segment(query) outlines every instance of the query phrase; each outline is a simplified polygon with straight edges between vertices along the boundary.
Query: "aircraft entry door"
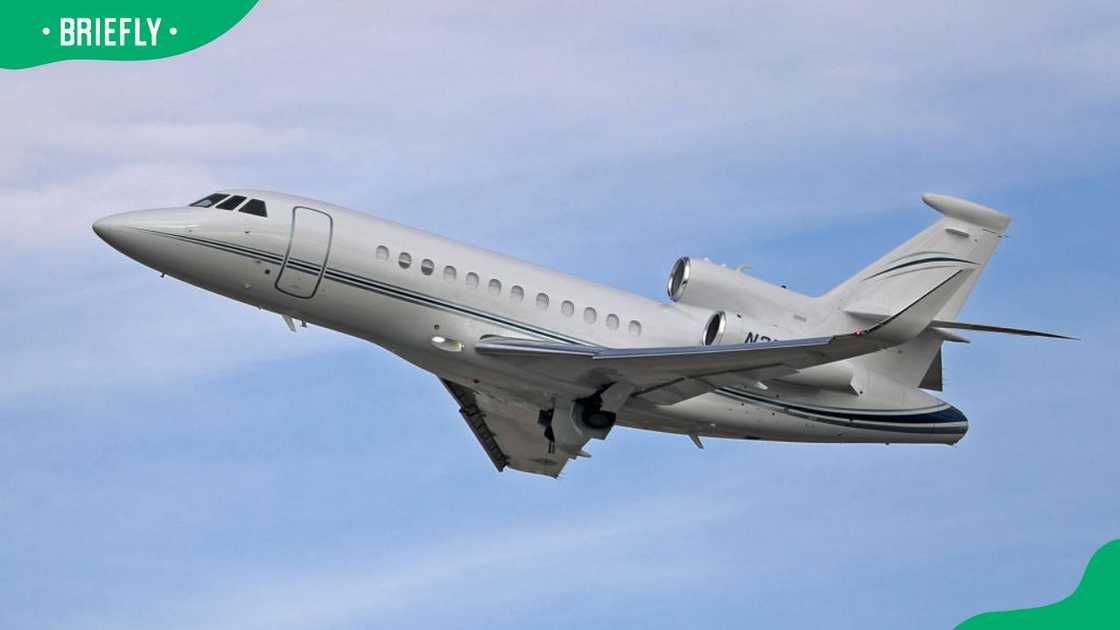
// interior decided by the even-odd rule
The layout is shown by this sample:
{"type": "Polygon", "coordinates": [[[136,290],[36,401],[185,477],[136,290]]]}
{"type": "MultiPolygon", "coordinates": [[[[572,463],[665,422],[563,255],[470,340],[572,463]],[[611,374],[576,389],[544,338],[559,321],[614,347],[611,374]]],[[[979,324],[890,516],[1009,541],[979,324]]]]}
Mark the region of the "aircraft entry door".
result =
{"type": "Polygon", "coordinates": [[[313,297],[324,275],[329,254],[333,230],[333,220],[329,214],[307,207],[297,206],[292,209],[292,223],[288,250],[277,278],[275,285],[278,290],[294,297],[305,298],[313,297]]]}

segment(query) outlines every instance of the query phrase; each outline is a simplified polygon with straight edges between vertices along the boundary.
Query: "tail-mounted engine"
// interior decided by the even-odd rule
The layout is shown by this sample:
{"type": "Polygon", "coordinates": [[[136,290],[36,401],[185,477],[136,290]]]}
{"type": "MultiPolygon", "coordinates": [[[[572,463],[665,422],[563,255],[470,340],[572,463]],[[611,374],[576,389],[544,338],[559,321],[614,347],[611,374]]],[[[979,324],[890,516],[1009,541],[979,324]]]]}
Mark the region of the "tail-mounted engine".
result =
{"type": "MultiPolygon", "coordinates": [[[[705,322],[699,341],[704,345],[723,345],[747,343],[763,343],[802,336],[811,330],[810,316],[815,312],[811,298],[765,282],[738,271],[704,260],[683,257],[676,262],[670,274],[667,288],[670,300],[690,307],[714,310],[705,322]]],[[[853,393],[853,370],[847,361],[772,375],[770,380],[806,387],[853,393]]]]}
{"type": "Polygon", "coordinates": [[[699,342],[705,345],[721,345],[741,343],[757,343],[798,336],[798,324],[808,320],[803,313],[809,311],[807,303],[810,298],[767,283],[740,272],[714,263],[708,260],[684,257],[677,260],[670,274],[667,286],[668,295],[673,302],[689,307],[706,309],[710,313],[700,334],[699,342]]]}
{"type": "Polygon", "coordinates": [[[813,310],[813,299],[809,297],[755,278],[741,271],[717,264],[709,260],[683,257],[676,261],[669,276],[667,290],[669,298],[676,303],[739,314],[745,318],[785,325],[785,320],[794,316],[804,317],[813,310]]]}
{"type": "Polygon", "coordinates": [[[764,326],[761,322],[745,317],[741,314],[720,310],[711,315],[705,326],[701,341],[705,345],[723,345],[745,343],[756,343],[772,341],[778,337],[772,337],[774,326],[764,326]]]}

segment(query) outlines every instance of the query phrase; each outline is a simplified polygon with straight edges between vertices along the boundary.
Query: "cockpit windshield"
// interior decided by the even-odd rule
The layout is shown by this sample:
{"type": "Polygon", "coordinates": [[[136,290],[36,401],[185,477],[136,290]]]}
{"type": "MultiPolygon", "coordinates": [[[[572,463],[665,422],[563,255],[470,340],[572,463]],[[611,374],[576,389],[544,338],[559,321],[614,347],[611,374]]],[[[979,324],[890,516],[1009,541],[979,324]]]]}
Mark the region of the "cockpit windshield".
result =
{"type": "Polygon", "coordinates": [[[223,199],[224,199],[229,195],[222,193],[213,193],[189,205],[195,207],[211,207],[223,199]]]}
{"type": "Polygon", "coordinates": [[[190,204],[190,206],[207,208],[212,207],[227,210],[236,210],[240,212],[261,217],[267,217],[267,207],[263,200],[253,198],[246,201],[246,197],[242,195],[232,195],[225,193],[214,193],[190,204]]]}
{"type": "Polygon", "coordinates": [[[227,210],[233,210],[244,201],[245,201],[246,197],[242,195],[233,195],[217,205],[217,208],[227,210]]]}
{"type": "Polygon", "coordinates": [[[263,217],[267,216],[266,204],[261,199],[252,198],[237,210],[241,212],[263,217]]]}

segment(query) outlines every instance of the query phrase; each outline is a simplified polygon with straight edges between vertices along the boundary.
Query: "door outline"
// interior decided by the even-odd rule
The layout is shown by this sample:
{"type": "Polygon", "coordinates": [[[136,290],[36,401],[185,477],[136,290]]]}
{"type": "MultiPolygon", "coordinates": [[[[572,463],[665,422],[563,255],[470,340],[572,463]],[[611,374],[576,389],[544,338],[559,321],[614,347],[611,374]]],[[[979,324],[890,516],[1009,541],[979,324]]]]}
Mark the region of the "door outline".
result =
{"type": "MultiPolygon", "coordinates": [[[[292,221],[290,230],[288,246],[280,269],[273,286],[280,292],[290,296],[302,299],[310,299],[314,297],[325,274],[333,241],[333,217],[326,212],[305,206],[294,206],[292,210],[292,221]],[[326,217],[329,225],[327,244],[314,286],[308,295],[300,295],[286,290],[280,286],[280,282],[288,266],[294,242],[297,212],[301,210],[318,213],[326,217]]],[[[300,273],[308,273],[298,270],[293,270],[300,273]]]]}

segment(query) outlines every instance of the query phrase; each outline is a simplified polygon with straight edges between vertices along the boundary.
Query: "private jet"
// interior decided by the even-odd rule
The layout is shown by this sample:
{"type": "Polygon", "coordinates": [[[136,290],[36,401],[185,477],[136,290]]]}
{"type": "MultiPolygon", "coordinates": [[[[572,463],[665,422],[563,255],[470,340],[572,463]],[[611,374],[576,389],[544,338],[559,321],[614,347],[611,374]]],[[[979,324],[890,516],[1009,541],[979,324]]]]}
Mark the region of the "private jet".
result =
{"type": "Polygon", "coordinates": [[[957,315],[1011,222],[1006,214],[963,199],[930,193],[921,199],[941,216],[930,226],[822,296],[807,296],[700,257],[682,257],[670,268],[665,303],[321,201],[266,191],[229,190],[210,194],[187,206],[126,212],[95,221],[94,233],[120,252],[164,274],[249,305],[277,313],[293,332],[310,323],[372,342],[439,378],[494,467],[557,477],[570,460],[588,456],[589,440],[604,440],[616,425],[687,436],[700,449],[705,438],[844,443],[958,443],[969,424],[963,412],[928,392],[942,390],[941,344],[966,341],[961,330],[1065,338],[1057,334],[957,321],[957,315]]]}

